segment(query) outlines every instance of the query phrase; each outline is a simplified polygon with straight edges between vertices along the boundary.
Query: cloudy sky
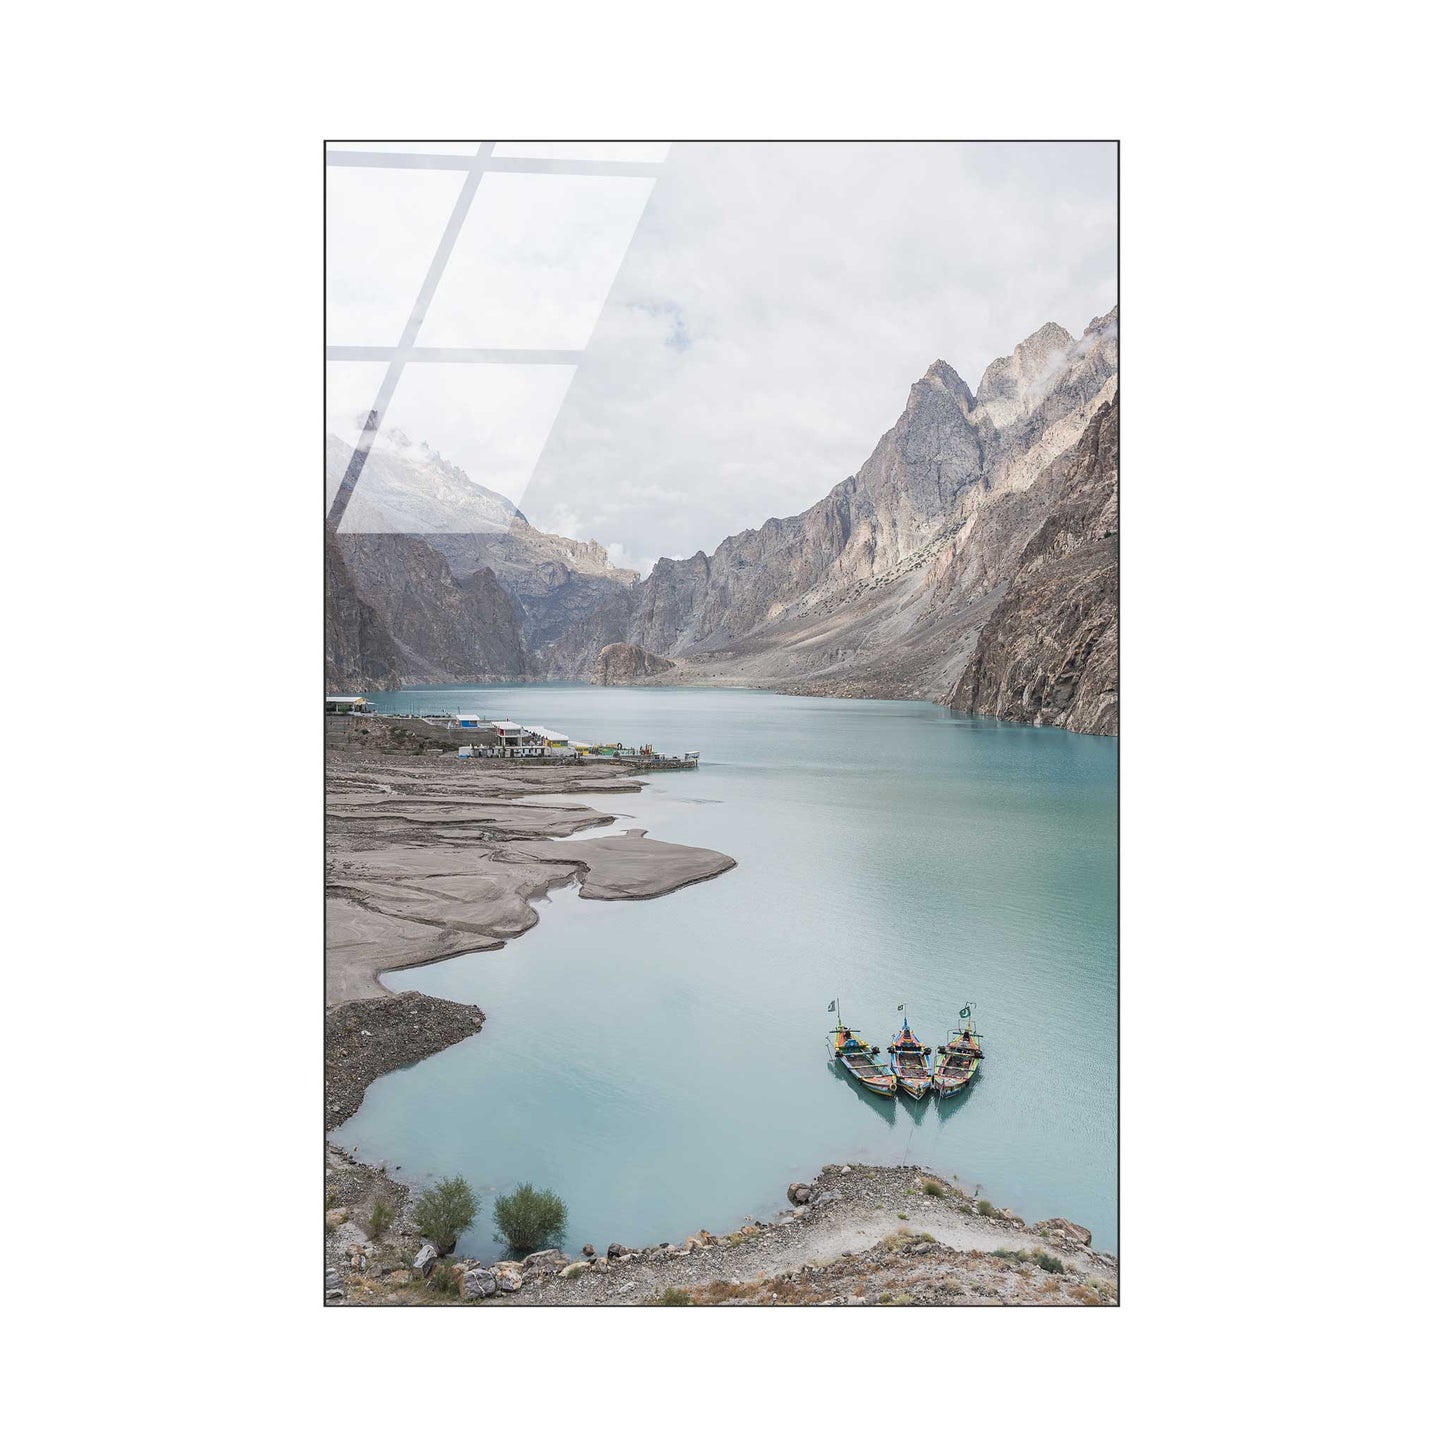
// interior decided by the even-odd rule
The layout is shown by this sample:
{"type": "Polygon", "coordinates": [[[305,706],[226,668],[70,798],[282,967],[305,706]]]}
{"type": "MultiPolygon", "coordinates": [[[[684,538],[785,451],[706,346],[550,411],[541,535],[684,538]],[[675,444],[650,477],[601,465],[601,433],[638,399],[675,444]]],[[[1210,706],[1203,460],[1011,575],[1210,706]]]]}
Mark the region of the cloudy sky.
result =
{"type": "MultiPolygon", "coordinates": [[[[911,384],[940,356],[975,386],[985,365],[1048,320],[1076,334],[1116,302],[1115,148],[1090,144],[750,145],[678,144],[607,150],[618,158],[665,159],[655,177],[486,174],[416,344],[580,351],[578,365],[409,364],[386,422],[449,455],[475,479],[511,497],[537,526],[603,542],[628,566],[713,548],[729,533],[805,509],[859,466],[901,411],[911,384]]],[[[463,179],[458,171],[329,168],[328,173],[328,343],[354,346],[395,344],[463,179]]],[[[368,360],[328,363],[328,424],[341,432],[368,407],[385,366],[368,360]]],[[[595,148],[513,145],[496,155],[601,155],[595,148]]]]}

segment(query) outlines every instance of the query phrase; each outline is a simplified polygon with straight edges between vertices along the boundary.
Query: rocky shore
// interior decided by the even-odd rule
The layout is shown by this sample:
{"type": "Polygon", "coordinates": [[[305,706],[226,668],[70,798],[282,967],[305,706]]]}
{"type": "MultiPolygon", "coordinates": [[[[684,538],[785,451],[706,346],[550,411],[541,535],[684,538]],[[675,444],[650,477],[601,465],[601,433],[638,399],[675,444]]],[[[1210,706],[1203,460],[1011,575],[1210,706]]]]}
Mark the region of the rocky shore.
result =
{"type": "Polygon", "coordinates": [[[351,1305],[614,1306],[639,1305],[1115,1305],[1118,1301],[1118,1262],[1112,1255],[1094,1250],[1089,1229],[1058,1217],[1033,1224],[944,1180],[911,1166],[831,1165],[786,1189],[787,1204],[773,1220],[744,1220],[719,1234],[702,1227],[678,1243],[585,1245],[575,1260],[556,1248],[493,1264],[462,1258],[439,1258],[409,1217],[409,1196],[398,1182],[332,1148],[327,1160],[327,1303],[351,1305]],[[394,1222],[372,1239],[364,1226],[377,1199],[395,1212],[394,1222]]]}
{"type": "Polygon", "coordinates": [[[325,1021],[325,1080],[326,1128],[335,1128],[356,1112],[370,1083],[388,1072],[413,1064],[480,1031],[485,1018],[481,1008],[410,991],[399,994],[342,1003],[328,1010],[325,1021]]]}

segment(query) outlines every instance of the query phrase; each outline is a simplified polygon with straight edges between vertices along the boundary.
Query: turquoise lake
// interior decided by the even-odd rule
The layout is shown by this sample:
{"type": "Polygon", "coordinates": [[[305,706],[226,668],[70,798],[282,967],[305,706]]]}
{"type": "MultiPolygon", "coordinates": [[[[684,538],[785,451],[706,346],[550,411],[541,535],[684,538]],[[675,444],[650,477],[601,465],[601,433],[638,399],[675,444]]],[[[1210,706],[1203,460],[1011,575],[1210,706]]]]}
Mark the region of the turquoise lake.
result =
{"type": "Polygon", "coordinates": [[[491,1238],[491,1200],[523,1180],[558,1191],[571,1208],[565,1248],[678,1241],[701,1226],[720,1233],[785,1208],[785,1187],[832,1161],[907,1162],[954,1179],[1033,1220],[1060,1214],[1092,1228],[1096,1247],[1117,1250],[1117,741],[969,718],[926,703],[797,698],[753,691],[538,684],[372,694],[381,710],[466,711],[553,727],[576,737],[703,753],[698,771],[653,775],[639,794],[577,795],[619,820],[599,833],[641,826],[659,839],[714,848],[738,859],[734,871],[660,899],[636,902],[582,901],[573,886],[538,904],[539,925],[503,948],[386,976],[387,985],[479,1004],[488,1016],[480,1035],[371,1085],[361,1109],[330,1137],[416,1183],[460,1172],[484,1201],[458,1252],[492,1261],[504,1252],[491,1238]],[[987,1056],[967,1094],[953,1102],[874,1099],[828,1059],[829,1000],[862,1038],[885,1049],[906,1007],[913,1029],[937,1046],[969,1002],[987,1056]]]}

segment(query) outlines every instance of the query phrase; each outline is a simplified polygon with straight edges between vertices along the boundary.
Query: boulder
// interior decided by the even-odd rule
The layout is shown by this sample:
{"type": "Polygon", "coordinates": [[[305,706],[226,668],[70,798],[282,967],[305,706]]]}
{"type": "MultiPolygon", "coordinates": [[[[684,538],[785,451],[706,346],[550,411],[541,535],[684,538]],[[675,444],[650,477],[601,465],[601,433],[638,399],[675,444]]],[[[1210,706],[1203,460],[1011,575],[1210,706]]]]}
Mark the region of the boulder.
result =
{"type": "Polygon", "coordinates": [[[800,1220],[807,1217],[811,1212],[811,1206],[805,1202],[793,1210],[793,1217],[800,1220]]]}
{"type": "Polygon", "coordinates": [[[328,1268],[325,1273],[325,1298],[330,1299],[344,1297],[344,1291],[340,1274],[333,1268],[328,1268]]]}
{"type": "Polygon", "coordinates": [[[536,1271],[546,1274],[553,1274],[569,1262],[569,1257],[560,1250],[553,1248],[535,1252],[525,1257],[521,1263],[523,1273],[536,1271]]]}
{"type": "Polygon", "coordinates": [[[790,1203],[797,1205],[807,1204],[810,1200],[812,1193],[811,1186],[802,1182],[794,1182],[789,1185],[787,1191],[787,1197],[790,1203]]]}
{"type": "Polygon", "coordinates": [[[464,1299],[486,1298],[496,1294],[499,1288],[496,1274],[490,1269],[476,1268],[467,1270],[461,1277],[461,1294],[464,1299]]]}
{"type": "Polygon", "coordinates": [[[519,1290],[523,1283],[521,1270],[518,1265],[510,1261],[504,1261],[492,1267],[498,1287],[501,1292],[510,1293],[519,1290]]]}
{"type": "Polygon", "coordinates": [[[413,1261],[413,1268],[421,1273],[424,1278],[429,1275],[439,1256],[435,1247],[429,1243],[424,1243],[419,1250],[413,1261]]]}
{"type": "Polygon", "coordinates": [[[558,1275],[559,1279],[572,1279],[589,1272],[592,1267],[589,1261],[579,1260],[563,1266],[558,1275]]]}
{"type": "Polygon", "coordinates": [[[625,1247],[618,1243],[614,1242],[607,1246],[606,1254],[609,1259],[616,1259],[629,1252],[625,1247]]]}
{"type": "Polygon", "coordinates": [[[1091,1244],[1092,1235],[1090,1230],[1061,1217],[1056,1217],[1041,1222],[1036,1227],[1040,1232],[1060,1234],[1071,1243],[1087,1247],[1091,1244]]]}
{"type": "Polygon", "coordinates": [[[587,1258],[591,1259],[596,1257],[596,1251],[590,1243],[587,1243],[582,1246],[581,1254],[587,1258]]]}
{"type": "Polygon", "coordinates": [[[343,1207],[338,1207],[327,1210],[325,1214],[325,1223],[328,1230],[333,1230],[348,1221],[349,1215],[349,1210],[343,1207]]]}

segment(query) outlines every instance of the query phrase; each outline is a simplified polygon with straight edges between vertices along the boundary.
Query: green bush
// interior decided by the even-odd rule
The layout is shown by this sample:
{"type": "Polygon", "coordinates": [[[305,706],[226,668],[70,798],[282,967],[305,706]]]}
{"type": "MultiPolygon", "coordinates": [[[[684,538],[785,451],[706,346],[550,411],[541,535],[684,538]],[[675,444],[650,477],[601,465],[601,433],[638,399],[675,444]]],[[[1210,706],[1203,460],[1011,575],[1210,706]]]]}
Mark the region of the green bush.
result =
{"type": "Polygon", "coordinates": [[[986,1217],[992,1218],[997,1216],[1000,1212],[986,1199],[978,1201],[977,1208],[978,1213],[986,1217]]]}
{"type": "Polygon", "coordinates": [[[945,1193],[945,1188],[939,1181],[932,1179],[926,1179],[922,1186],[922,1193],[930,1197],[937,1198],[943,1197],[945,1193]]]}
{"type": "Polygon", "coordinates": [[[1061,1274],[1065,1272],[1065,1266],[1059,1258],[1041,1250],[1035,1250],[1032,1257],[1041,1269],[1053,1274],[1061,1274]]]}
{"type": "Polygon", "coordinates": [[[692,1306],[694,1302],[689,1293],[681,1288],[669,1287],[658,1297],[655,1303],[662,1306],[692,1306]]]}
{"type": "Polygon", "coordinates": [[[384,1235],[396,1218],[396,1208],[385,1198],[378,1196],[370,1202],[364,1228],[368,1238],[374,1241],[384,1235]]]}
{"type": "Polygon", "coordinates": [[[439,1259],[434,1266],[427,1281],[427,1288],[434,1292],[450,1297],[460,1297],[460,1277],[457,1266],[439,1259]]]}
{"type": "Polygon", "coordinates": [[[565,1229],[568,1213],[566,1204],[552,1191],[535,1189],[525,1182],[508,1195],[499,1196],[494,1207],[494,1217],[497,1228],[494,1238],[508,1244],[513,1251],[528,1253],[543,1248],[559,1236],[565,1229]]]}
{"type": "Polygon", "coordinates": [[[476,1196],[470,1185],[458,1175],[444,1179],[423,1192],[414,1210],[415,1221],[422,1235],[434,1245],[440,1254],[449,1254],[455,1248],[458,1236],[473,1223],[478,1204],[476,1196]]]}

